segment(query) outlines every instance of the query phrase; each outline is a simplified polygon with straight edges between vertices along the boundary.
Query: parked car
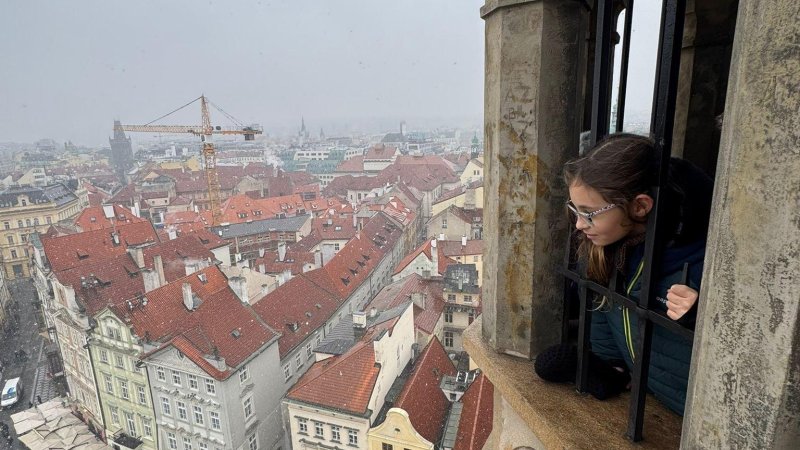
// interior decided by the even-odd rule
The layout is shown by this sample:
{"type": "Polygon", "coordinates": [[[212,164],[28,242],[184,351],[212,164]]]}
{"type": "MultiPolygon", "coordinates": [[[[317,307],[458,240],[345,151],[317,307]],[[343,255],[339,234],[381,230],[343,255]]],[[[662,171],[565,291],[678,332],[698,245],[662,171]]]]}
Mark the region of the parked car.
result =
{"type": "Polygon", "coordinates": [[[11,407],[19,401],[23,394],[23,388],[21,384],[20,378],[14,378],[6,381],[5,385],[0,393],[0,409],[5,409],[11,407]]]}

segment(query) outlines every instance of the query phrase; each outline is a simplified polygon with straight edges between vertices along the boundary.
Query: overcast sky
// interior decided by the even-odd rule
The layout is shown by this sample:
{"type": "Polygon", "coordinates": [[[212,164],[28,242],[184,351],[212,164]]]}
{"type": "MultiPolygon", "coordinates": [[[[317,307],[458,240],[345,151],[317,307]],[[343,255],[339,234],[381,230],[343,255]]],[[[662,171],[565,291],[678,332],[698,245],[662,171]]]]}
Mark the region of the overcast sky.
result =
{"type": "MultiPolygon", "coordinates": [[[[338,131],[387,127],[405,118],[412,128],[435,124],[480,125],[482,118],[483,99],[484,23],[479,14],[480,0],[294,0],[290,1],[108,0],[5,0],[0,21],[0,141],[30,142],[45,137],[91,145],[104,145],[116,117],[127,123],[145,123],[203,94],[243,122],[260,122],[267,132],[284,132],[297,126],[302,115],[314,133],[322,126],[338,131]]],[[[199,112],[196,107],[161,123],[199,123],[199,112]]]]}

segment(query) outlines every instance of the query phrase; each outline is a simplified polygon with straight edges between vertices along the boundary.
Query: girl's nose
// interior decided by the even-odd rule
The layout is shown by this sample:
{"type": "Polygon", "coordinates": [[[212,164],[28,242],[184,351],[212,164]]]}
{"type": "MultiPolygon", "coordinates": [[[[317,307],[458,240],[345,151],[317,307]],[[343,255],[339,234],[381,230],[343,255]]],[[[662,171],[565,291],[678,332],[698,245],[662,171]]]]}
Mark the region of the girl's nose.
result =
{"type": "Polygon", "coordinates": [[[577,216],[576,219],[576,224],[575,222],[576,229],[581,231],[589,228],[590,226],[588,222],[583,217],[577,216]]]}

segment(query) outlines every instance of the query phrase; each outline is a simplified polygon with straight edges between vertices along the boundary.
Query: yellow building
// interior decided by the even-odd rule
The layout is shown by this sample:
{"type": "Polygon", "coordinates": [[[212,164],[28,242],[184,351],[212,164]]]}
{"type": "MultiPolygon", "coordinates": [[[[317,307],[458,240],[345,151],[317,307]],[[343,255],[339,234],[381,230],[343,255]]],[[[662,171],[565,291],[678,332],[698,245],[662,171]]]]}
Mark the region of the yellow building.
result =
{"type": "Polygon", "coordinates": [[[484,202],[484,189],[482,180],[478,180],[450,191],[444,192],[440,198],[431,206],[431,217],[435,216],[451,206],[457,206],[461,208],[472,209],[482,209],[484,202]]]}
{"type": "Polygon", "coordinates": [[[428,441],[416,431],[412,424],[407,412],[399,408],[391,408],[387,413],[385,420],[381,425],[371,429],[368,433],[368,444],[367,448],[370,450],[384,450],[388,448],[392,448],[412,450],[434,450],[434,444],[428,441]]]}
{"type": "Polygon", "coordinates": [[[0,224],[3,235],[0,239],[0,256],[6,279],[30,277],[30,263],[28,238],[32,233],[44,233],[50,225],[75,217],[85,207],[89,205],[86,190],[73,191],[61,183],[43,187],[10,187],[0,192],[0,224]]]}
{"type": "Polygon", "coordinates": [[[460,178],[462,184],[467,184],[478,180],[483,179],[484,165],[482,156],[474,159],[471,159],[462,172],[460,178]]]}

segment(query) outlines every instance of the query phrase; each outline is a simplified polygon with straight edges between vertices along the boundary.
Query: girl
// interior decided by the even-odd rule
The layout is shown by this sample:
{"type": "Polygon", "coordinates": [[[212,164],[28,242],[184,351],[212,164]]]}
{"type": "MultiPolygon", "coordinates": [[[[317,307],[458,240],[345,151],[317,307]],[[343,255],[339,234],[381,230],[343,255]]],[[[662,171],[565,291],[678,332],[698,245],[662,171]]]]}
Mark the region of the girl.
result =
{"type": "MultiPolygon", "coordinates": [[[[652,140],[645,137],[628,134],[614,134],[600,142],[584,156],[566,164],[564,173],[570,197],[567,207],[572,215],[579,238],[579,263],[589,279],[607,285],[615,268],[622,274],[625,294],[637,300],[641,289],[646,221],[654,206],[654,200],[650,193],[651,184],[656,178],[657,162],[652,140]]],[[[707,176],[688,162],[673,158],[670,163],[668,183],[662,191],[665,219],[658,225],[665,227],[667,240],[660,267],[657,286],[648,307],[690,328],[694,327],[713,183],[707,176]]],[[[601,399],[617,394],[625,388],[630,379],[628,373],[636,359],[637,317],[633,311],[602,298],[595,301],[590,333],[591,349],[588,384],[590,393],[601,399]]],[[[654,326],[648,384],[649,390],[668,407],[683,415],[692,347],[692,342],[661,327],[654,326]]],[[[577,357],[574,345],[560,345],[547,350],[537,357],[535,367],[538,374],[547,381],[574,381],[577,357]]]]}

